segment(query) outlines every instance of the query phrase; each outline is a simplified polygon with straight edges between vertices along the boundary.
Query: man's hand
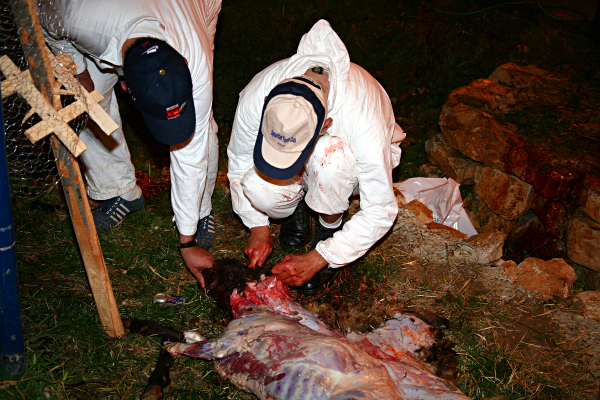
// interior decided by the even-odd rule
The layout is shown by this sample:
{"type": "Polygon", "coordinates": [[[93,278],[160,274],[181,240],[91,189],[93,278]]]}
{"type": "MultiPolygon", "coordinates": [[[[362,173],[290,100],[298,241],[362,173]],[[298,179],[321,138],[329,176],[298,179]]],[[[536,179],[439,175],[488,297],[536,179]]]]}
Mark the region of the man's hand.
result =
{"type": "Polygon", "coordinates": [[[90,75],[87,69],[81,73],[77,75],[76,76],[76,77],[80,83],[89,93],[93,92],[95,87],[90,75]]]}
{"type": "Polygon", "coordinates": [[[182,257],[186,266],[199,282],[202,288],[206,287],[202,274],[202,270],[211,268],[214,263],[214,258],[212,254],[198,246],[188,248],[180,249],[182,257]]]}
{"type": "Polygon", "coordinates": [[[271,272],[282,282],[291,286],[299,286],[305,283],[313,277],[317,272],[328,264],[327,262],[315,249],[305,254],[300,254],[286,255],[283,261],[274,266],[271,272]]]}
{"type": "Polygon", "coordinates": [[[260,227],[250,228],[251,234],[244,251],[249,258],[249,262],[248,267],[253,269],[257,265],[261,268],[273,249],[273,238],[272,238],[269,226],[262,226],[260,227]]]}

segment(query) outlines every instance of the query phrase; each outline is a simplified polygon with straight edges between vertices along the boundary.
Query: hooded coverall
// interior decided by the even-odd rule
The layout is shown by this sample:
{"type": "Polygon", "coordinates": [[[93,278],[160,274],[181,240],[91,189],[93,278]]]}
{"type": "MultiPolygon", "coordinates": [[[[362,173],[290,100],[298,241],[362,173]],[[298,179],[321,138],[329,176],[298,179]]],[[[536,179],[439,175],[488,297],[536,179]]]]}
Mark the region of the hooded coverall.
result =
{"type": "Polygon", "coordinates": [[[66,52],[78,66],[77,75],[87,69],[97,90],[104,98],[100,104],[120,128],[109,136],[96,134],[88,128],[82,130],[80,137],[88,149],[81,155],[89,196],[96,200],[105,200],[127,193],[136,187],[135,172],[124,136],[116,98],[113,88],[122,72],[122,46],[129,38],[150,37],[163,40],[175,49],[187,60],[193,83],[193,96],[196,113],[196,129],[190,140],[170,148],[172,190],[171,197],[177,227],[180,234],[193,235],[196,231],[198,220],[208,215],[211,210],[211,198],[215,184],[218,165],[218,152],[217,125],[212,116],[213,62],[214,38],[221,0],[59,0],[51,2],[41,2],[38,11],[47,42],[56,53],[66,52]]]}
{"type": "Polygon", "coordinates": [[[348,209],[350,194],[360,195],[360,210],[333,237],[318,243],[316,250],[332,268],[341,267],[359,258],[390,229],[399,211],[392,187],[392,169],[399,164],[401,151],[397,143],[406,135],[396,123],[390,99],[379,83],[366,71],[350,61],[348,53],[343,43],[326,20],[320,20],[302,38],[296,54],[290,58],[276,62],[255,76],[241,93],[235,117],[228,152],[228,176],[231,189],[233,209],[248,228],[269,226],[269,217],[280,218],[291,215],[303,195],[308,206],[316,212],[332,216],[348,209]],[[319,138],[311,155],[306,163],[303,177],[276,186],[261,179],[254,170],[253,151],[259,127],[265,97],[282,80],[300,75],[316,65],[329,71],[330,89],[328,100],[328,116],[334,120],[326,134],[319,138]]]}

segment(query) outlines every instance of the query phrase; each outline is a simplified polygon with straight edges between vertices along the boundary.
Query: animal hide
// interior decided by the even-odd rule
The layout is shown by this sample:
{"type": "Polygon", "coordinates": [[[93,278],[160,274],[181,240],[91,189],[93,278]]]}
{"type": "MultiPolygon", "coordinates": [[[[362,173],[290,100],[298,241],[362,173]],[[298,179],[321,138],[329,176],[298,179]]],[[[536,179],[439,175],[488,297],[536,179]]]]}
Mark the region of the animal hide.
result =
{"type": "Polygon", "coordinates": [[[314,315],[292,300],[288,288],[273,276],[249,284],[241,295],[236,289],[231,296],[231,305],[234,318],[219,337],[211,340],[195,339],[188,332],[184,335],[190,343],[176,343],[166,348],[175,358],[181,355],[215,361],[215,370],[240,388],[255,394],[259,399],[305,399],[309,400],[330,399],[340,400],[345,399],[441,399],[456,400],[469,398],[451,383],[435,375],[430,367],[416,355],[434,346],[438,330],[413,313],[398,313],[378,328],[367,334],[350,333],[346,334],[328,327],[314,315]]]}

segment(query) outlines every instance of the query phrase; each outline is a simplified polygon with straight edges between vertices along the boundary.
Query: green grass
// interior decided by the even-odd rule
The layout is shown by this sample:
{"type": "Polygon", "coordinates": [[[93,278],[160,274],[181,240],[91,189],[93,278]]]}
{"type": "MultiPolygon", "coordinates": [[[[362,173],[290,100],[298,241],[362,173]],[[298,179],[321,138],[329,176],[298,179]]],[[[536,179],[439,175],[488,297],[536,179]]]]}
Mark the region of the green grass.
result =
{"type": "MultiPolygon", "coordinates": [[[[213,112],[219,126],[220,168],[227,168],[226,151],[239,93],[255,74],[274,62],[294,54],[301,36],[320,18],[327,19],[347,46],[352,61],[364,67],[385,87],[392,101],[397,120],[407,133],[402,162],[394,172],[396,182],[418,175],[418,167],[426,161],[424,142],[439,132],[438,119],[445,100],[453,89],[490,75],[496,67],[511,61],[521,65],[533,64],[552,73],[565,75],[575,83],[578,90],[569,98],[568,106],[584,119],[586,109],[596,108],[600,75],[598,47],[588,39],[592,22],[569,23],[552,20],[531,6],[509,6],[466,17],[441,14],[423,6],[421,2],[396,1],[362,2],[355,0],[263,1],[240,0],[223,4],[216,37],[213,112]]],[[[27,373],[16,382],[0,381],[0,399],[138,399],[161,347],[157,340],[129,335],[117,340],[108,338],[102,331],[67,212],[46,213],[29,209],[30,202],[15,192],[13,202],[24,331],[27,351],[27,373]]],[[[437,283],[404,277],[404,270],[412,268],[427,271],[427,264],[406,264],[402,256],[373,250],[343,273],[348,284],[341,296],[352,300],[361,281],[379,298],[402,297],[413,308],[427,299],[438,299],[425,304],[452,320],[460,358],[460,388],[475,398],[505,395],[511,398],[544,399],[584,398],[580,386],[550,379],[537,367],[500,347],[486,329],[493,313],[495,322],[503,323],[501,306],[485,297],[462,293],[442,294],[437,283]],[[389,291],[394,284],[405,289],[402,293],[389,291]]],[[[154,196],[150,205],[127,219],[121,226],[99,237],[121,316],[155,320],[177,328],[194,329],[211,338],[224,328],[225,315],[199,290],[186,270],[175,244],[177,240],[168,191],[154,196]],[[182,295],[192,303],[176,309],[153,304],[152,295],[162,292],[182,295]]],[[[167,396],[173,399],[242,399],[253,398],[220,379],[209,362],[181,359],[175,363],[167,396]]],[[[157,145],[145,129],[138,113],[124,97],[120,102],[127,140],[136,169],[147,173],[154,179],[160,177],[162,168],[169,165],[167,148],[157,145]]],[[[248,233],[232,211],[229,191],[218,186],[213,197],[218,235],[213,250],[216,258],[232,257],[242,259],[248,233]]],[[[550,105],[544,110],[525,110],[511,116],[513,123],[537,122],[533,136],[554,138],[583,120],[560,119],[561,111],[550,105]]],[[[437,8],[452,12],[474,11],[498,3],[490,0],[445,0],[434,3],[437,8]]],[[[282,259],[285,253],[277,246],[268,261],[270,266],[282,259]]],[[[61,197],[55,190],[41,200],[62,205],[61,197]]],[[[590,1],[573,2],[572,7],[594,3],[590,1]]],[[[450,265],[448,283],[456,278],[450,265]]],[[[454,286],[461,288],[465,281],[460,279],[454,286]]]]}

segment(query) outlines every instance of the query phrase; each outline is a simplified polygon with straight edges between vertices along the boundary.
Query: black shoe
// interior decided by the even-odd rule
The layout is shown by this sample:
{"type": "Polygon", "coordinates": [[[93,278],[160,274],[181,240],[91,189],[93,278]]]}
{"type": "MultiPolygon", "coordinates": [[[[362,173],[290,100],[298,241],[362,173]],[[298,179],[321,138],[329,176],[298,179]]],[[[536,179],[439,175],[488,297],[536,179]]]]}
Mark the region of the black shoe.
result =
{"type": "Polygon", "coordinates": [[[197,225],[196,239],[199,246],[205,250],[207,250],[211,247],[214,242],[215,238],[215,231],[214,210],[211,210],[210,214],[199,221],[197,225]]]}
{"type": "Polygon", "coordinates": [[[311,243],[310,250],[315,249],[317,244],[321,241],[327,240],[329,238],[333,237],[334,233],[343,229],[343,222],[339,227],[335,228],[325,228],[320,222],[319,218],[316,218],[315,225],[315,232],[312,244],[311,243]]]}
{"type": "Polygon", "coordinates": [[[126,216],[142,209],[145,205],[145,199],[143,193],[140,198],[130,201],[128,201],[119,196],[106,200],[92,212],[93,219],[96,227],[97,233],[113,228],[120,224],[126,216]]]}
{"type": "Polygon", "coordinates": [[[292,215],[282,223],[279,236],[279,242],[283,249],[288,250],[295,250],[305,246],[310,241],[312,233],[312,228],[310,208],[306,204],[304,200],[301,200],[292,215]]]}
{"type": "Polygon", "coordinates": [[[300,286],[290,286],[290,290],[291,289],[299,293],[304,295],[311,296],[326,288],[330,287],[339,274],[339,269],[330,268],[327,266],[320,270],[307,282],[300,286]]]}
{"type": "MultiPolygon", "coordinates": [[[[327,266],[318,271],[308,282],[300,286],[290,286],[290,288],[304,295],[311,296],[328,287],[332,284],[339,274],[339,269],[334,269],[327,266]]],[[[324,228],[317,217],[315,224],[315,233],[313,241],[309,250],[313,250],[319,242],[327,239],[333,236],[334,233],[342,229],[343,224],[336,228],[324,228]]]]}

